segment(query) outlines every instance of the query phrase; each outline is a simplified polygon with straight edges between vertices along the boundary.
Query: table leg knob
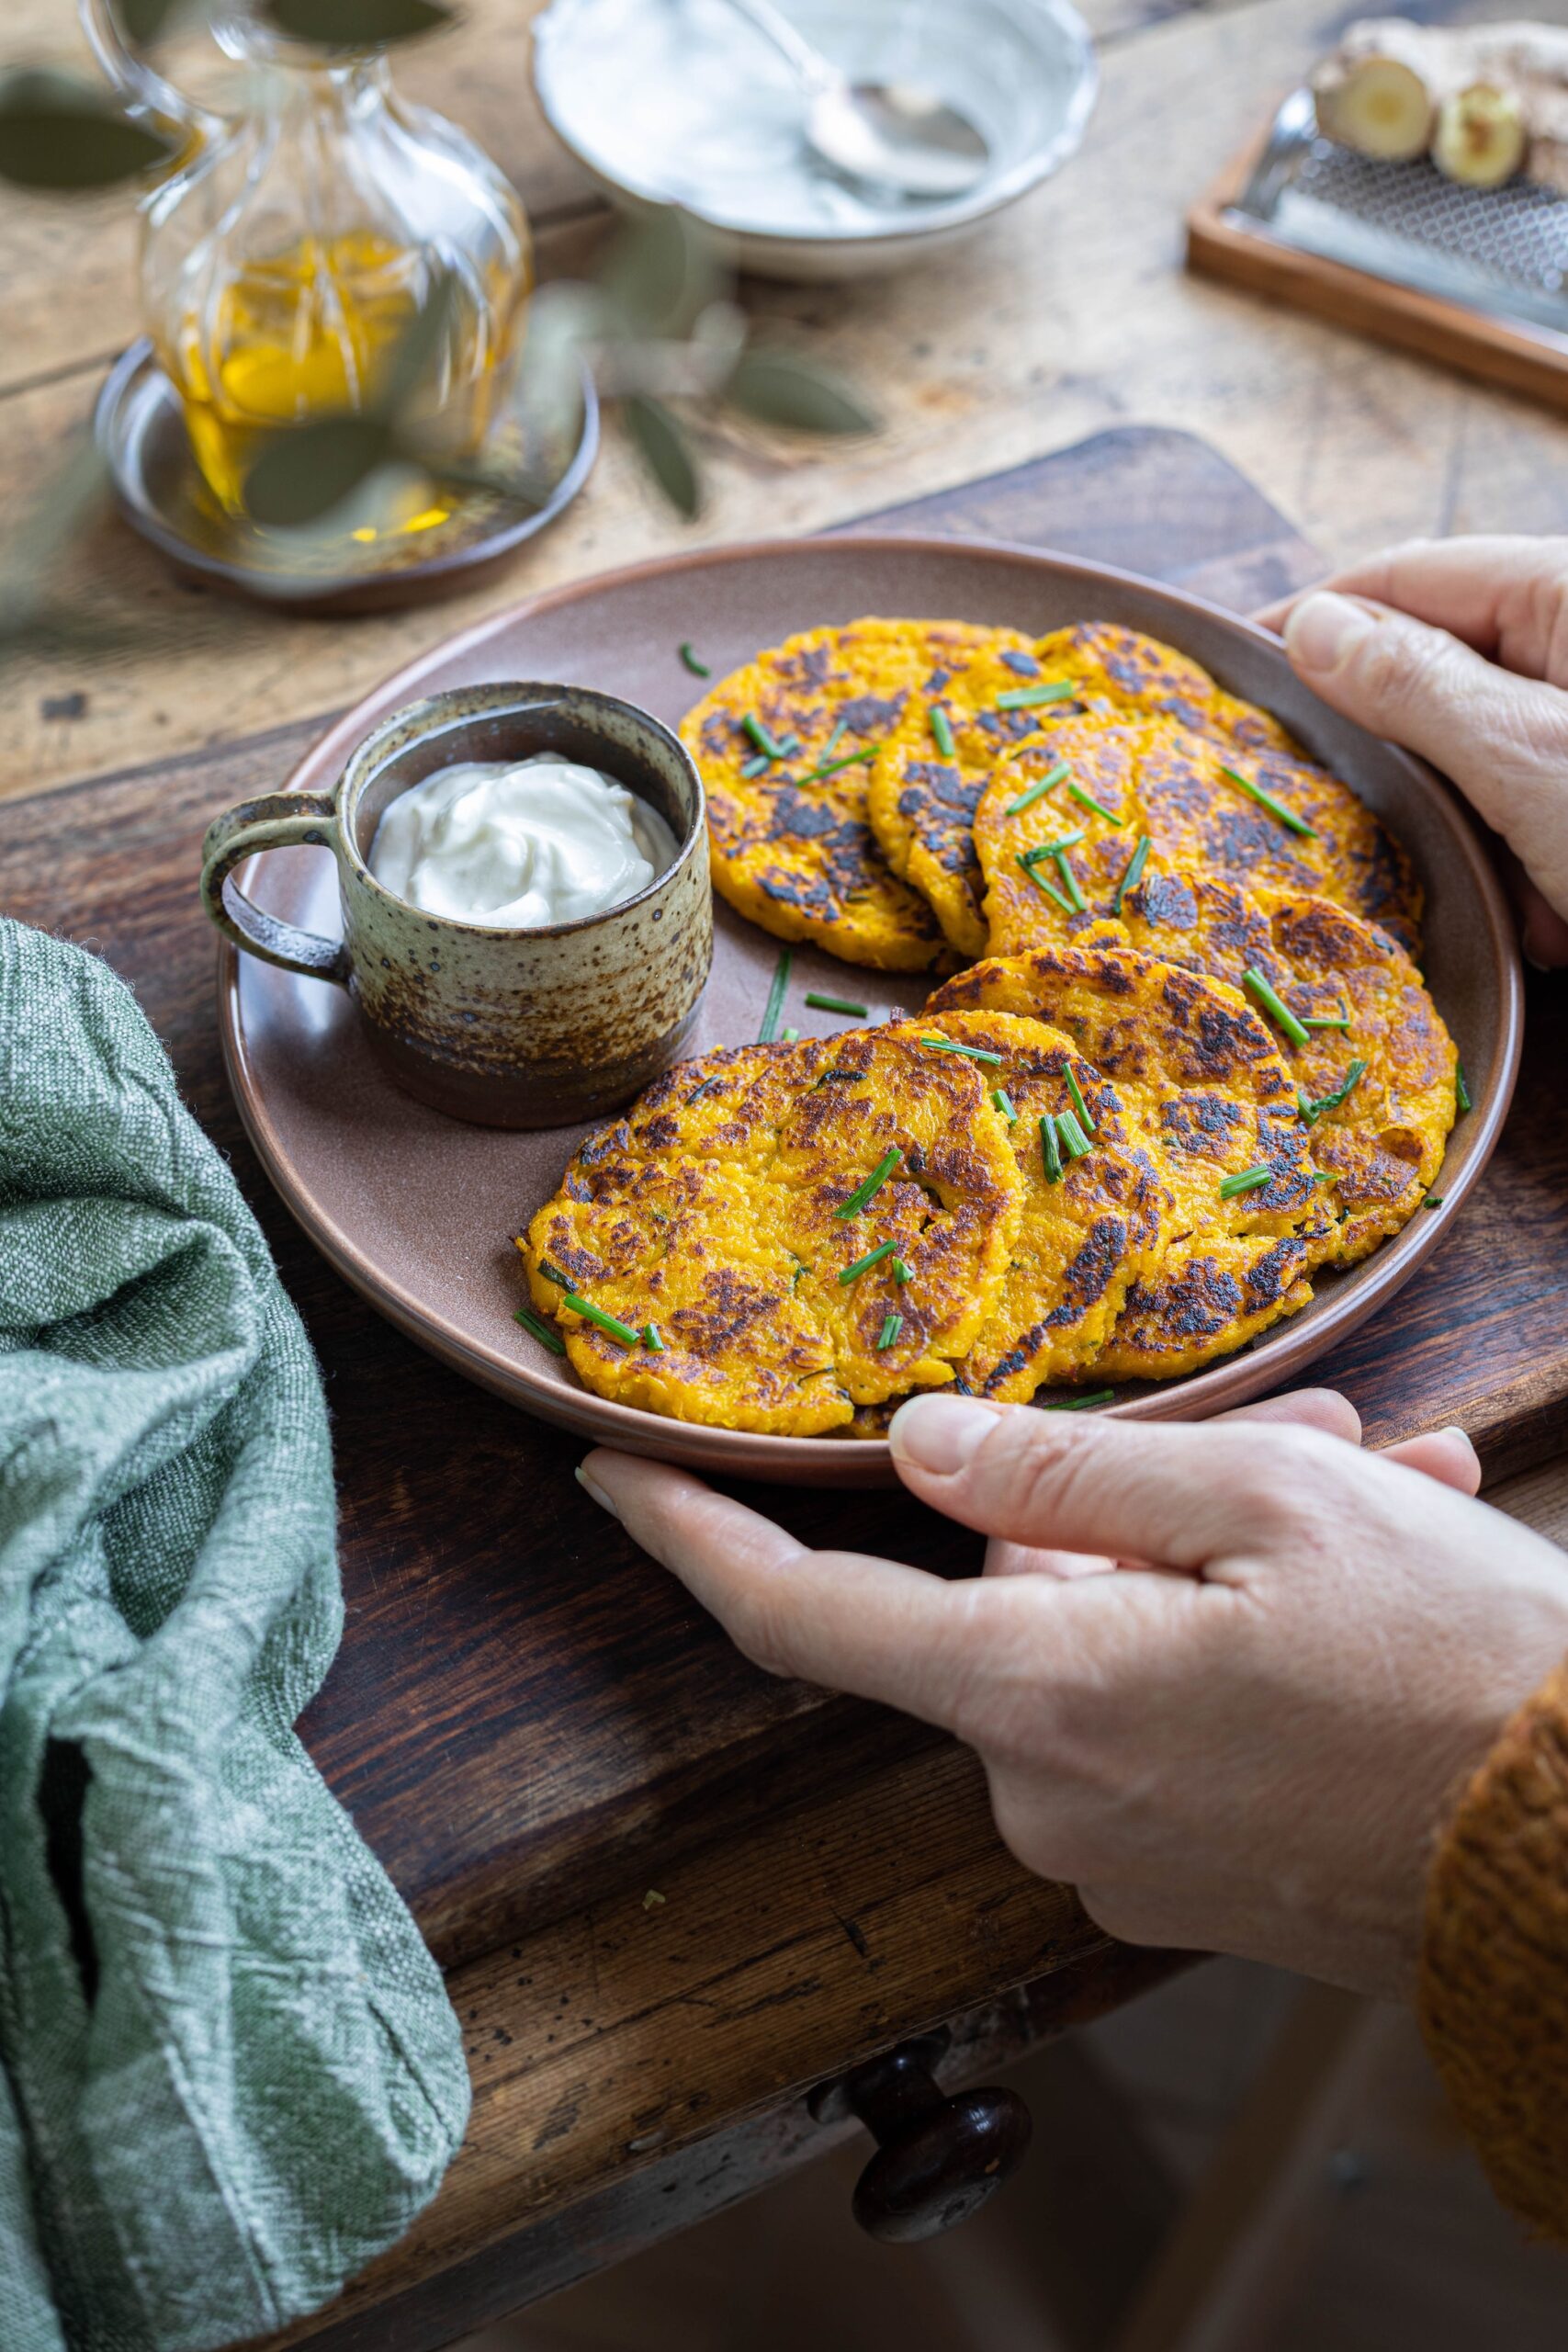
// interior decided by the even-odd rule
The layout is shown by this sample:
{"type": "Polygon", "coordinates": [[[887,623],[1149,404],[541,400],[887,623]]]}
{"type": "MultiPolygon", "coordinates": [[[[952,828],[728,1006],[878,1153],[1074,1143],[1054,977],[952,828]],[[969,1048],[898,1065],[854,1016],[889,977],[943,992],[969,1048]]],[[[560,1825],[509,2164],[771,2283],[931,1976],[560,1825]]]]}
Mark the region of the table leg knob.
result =
{"type": "Polygon", "coordinates": [[[971,2216],[1017,2168],[1028,2147],[1032,2127],[1028,2109],[1015,2093],[989,2086],[943,2094],[931,2070],[944,2043],[937,2037],[899,2044],[815,2094],[810,2106],[820,2120],[852,2112],[869,2128],[879,2146],[859,2178],[852,2198],[854,2219],[870,2235],[884,2242],[908,2243],[933,2237],[971,2216]]]}

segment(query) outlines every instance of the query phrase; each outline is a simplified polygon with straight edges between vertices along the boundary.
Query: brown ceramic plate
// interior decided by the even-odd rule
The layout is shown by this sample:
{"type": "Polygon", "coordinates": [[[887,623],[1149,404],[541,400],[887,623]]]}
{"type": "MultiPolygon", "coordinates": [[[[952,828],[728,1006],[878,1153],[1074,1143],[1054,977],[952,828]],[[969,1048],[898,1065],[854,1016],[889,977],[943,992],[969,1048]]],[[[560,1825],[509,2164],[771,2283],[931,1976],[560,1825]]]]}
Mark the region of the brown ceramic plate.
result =
{"type": "MultiPolygon", "coordinates": [[[[1475,1108],[1457,1127],[1436,1190],[1443,1200],[1358,1268],[1320,1276],[1313,1305],[1235,1356],[1179,1383],[1125,1386],[1112,1409],[1131,1419],[1201,1418],[1293,1379],[1404,1283],[1441,1240],[1494,1149],[1515,1082],[1521,1033],[1521,978],[1508,908],[1473,826],[1451,791],[1419,763],[1330,714],[1293,678],[1276,639],[1201,601],[1112,570],[1021,550],[931,539],[851,537],[746,545],[651,563],[552,592],[457,637],[389,681],[334,727],[289,780],[293,788],[329,788],[348,751],[385,713],[436,688],[486,679],[540,678],[606,687],[673,723],[702,690],[676,651],[688,639],[717,676],[792,631],[869,613],[953,617],[1042,632],[1077,619],[1103,619],[1142,628],[1198,658],[1228,687],[1271,708],[1378,809],[1409,847],[1427,893],[1427,978],[1462,1055],[1475,1108]]],[[[739,1476],[847,1486],[891,1482],[886,1443],[766,1436],[692,1427],[595,1398],[513,1321],[525,1291],[511,1236],[552,1191],[581,1128],[515,1136],[457,1125],[399,1093],[370,1057],[347,999],[329,983],[286,974],[223,947],[220,1016],[230,1079],[251,1138],[288,1205],[332,1263],[397,1326],[462,1373],[581,1437],[739,1476]]],[[[714,970],[691,1050],[754,1037],[776,963],[779,943],[718,907],[714,970]]],[[[784,1021],[809,1035],[848,1025],[804,1007],[807,989],[865,1002],[873,1017],[919,1006],[924,981],[865,971],[797,947],[784,1021]]],[[[263,906],[306,928],[331,933],[338,920],[331,854],[292,848],[254,863],[240,878],[263,906]]]]}

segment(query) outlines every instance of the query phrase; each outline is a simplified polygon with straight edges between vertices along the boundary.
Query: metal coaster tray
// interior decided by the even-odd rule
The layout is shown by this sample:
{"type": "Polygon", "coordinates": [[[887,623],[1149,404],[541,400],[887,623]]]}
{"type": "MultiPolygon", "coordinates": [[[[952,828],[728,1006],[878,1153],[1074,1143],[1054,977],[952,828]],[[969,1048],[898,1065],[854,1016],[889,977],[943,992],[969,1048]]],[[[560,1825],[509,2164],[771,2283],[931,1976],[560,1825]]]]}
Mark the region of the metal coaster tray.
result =
{"type": "Polygon", "coordinates": [[[1188,216],[1188,262],[1191,269],[1225,278],[1562,406],[1568,406],[1568,198],[1520,181],[1493,191],[1468,190],[1444,179],[1427,161],[1378,164],[1318,137],[1310,91],[1298,89],[1284,101],[1263,137],[1236,160],[1188,216]]]}

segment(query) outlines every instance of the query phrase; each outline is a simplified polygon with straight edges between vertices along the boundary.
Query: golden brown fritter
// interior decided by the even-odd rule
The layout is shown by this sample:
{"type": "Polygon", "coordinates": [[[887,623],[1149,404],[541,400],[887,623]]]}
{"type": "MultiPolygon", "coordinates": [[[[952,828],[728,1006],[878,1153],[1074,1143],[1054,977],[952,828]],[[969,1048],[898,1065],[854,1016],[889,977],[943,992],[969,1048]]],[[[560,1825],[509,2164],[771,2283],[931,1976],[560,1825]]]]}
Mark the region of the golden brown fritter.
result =
{"type": "Polygon", "coordinates": [[[849,962],[887,970],[918,971],[948,967],[943,936],[927,902],[890,869],[866,820],[868,762],[841,765],[826,776],[817,771],[874,746],[897,723],[907,707],[942,692],[950,670],[995,633],[963,624],[864,618],[842,627],[818,628],[792,638],[722,680],[687,715],[680,731],[703,776],[706,793],[714,887],[739,911],[781,939],[811,941],[849,962]],[[769,762],[744,723],[750,716],[778,746],[798,746],[769,762]]]}
{"type": "Polygon", "coordinates": [[[1240,995],[1224,984],[1123,950],[1062,948],[983,963],[945,984],[930,1001],[934,1013],[977,1008],[1027,1014],[1063,1031],[1114,1089],[1128,1122],[1136,1122],[1173,1199],[1174,1232],[1156,1270],[1134,1282],[1111,1337],[1091,1367],[1093,1378],[1168,1377],[1191,1371],[1240,1346],[1310,1297],[1307,1275],[1325,1252],[1330,1232],[1292,1080],[1265,1027],[1240,995]],[[1266,1170],[1257,1184],[1222,1196],[1224,1180],[1266,1170]]]}
{"type": "Polygon", "coordinates": [[[1113,1086],[1076,1051],[1070,1038],[1041,1022],[1004,1012],[955,1010],[932,1016],[931,1028],[959,1043],[1000,1055],[999,1063],[980,1066],[1017,1115],[1009,1131],[1022,1188],[1022,1219],[997,1298],[971,1350],[956,1367],[960,1387],[1003,1401],[1027,1401],[1043,1384],[1072,1378],[1090,1364],[1114,1326],[1132,1283],[1155,1269],[1172,1236],[1171,1202],[1140,1125],[1128,1121],[1113,1086]],[[1055,1160],[1047,1159],[1041,1117],[1077,1113],[1069,1068],[1089,1111],[1090,1150],[1077,1158],[1058,1143],[1055,1160]]]}
{"type": "Polygon", "coordinates": [[[1060,707],[998,707],[998,698],[1041,683],[1041,669],[1028,638],[998,629],[953,668],[939,691],[910,696],[885,737],[868,783],[867,809],[872,830],[895,873],[914,886],[934,910],[947,940],[966,958],[985,954],[987,943],[972,836],[972,820],[978,797],[998,765],[1010,763],[1023,778],[1048,768],[1055,756],[1050,744],[1060,707]],[[943,750],[938,710],[951,733],[953,752],[943,750]]]}
{"type": "Polygon", "coordinates": [[[1128,946],[1224,979],[1244,991],[1264,1017],[1294,1080],[1318,1169],[1333,1180],[1324,1198],[1337,1223],[1334,1261],[1353,1263],[1409,1220],[1437,1175],[1455,1114],[1456,1049],[1413,962],[1386,933],[1323,898],[1264,890],[1254,899],[1225,883],[1160,875],[1126,892],[1122,921],[1091,923],[1077,944],[1128,946]],[[1248,971],[1257,972],[1308,1031],[1304,1045],[1281,1029],[1247,984],[1248,971]]]}
{"type": "Polygon", "coordinates": [[[741,1047],[696,1059],[666,1075],[627,1115],[579,1148],[556,1195],[520,1238],[535,1302],[558,1317],[572,1365],[594,1392],[685,1420],[779,1433],[813,1434],[848,1422],[854,1406],[953,1380],[953,1363],[973,1345],[1008,1266],[1023,1191],[1004,1124],[971,1061],[920,1046],[910,1032],[881,1029],[790,1046],[741,1047]],[[642,1336],[634,1348],[567,1305],[568,1287],[642,1336]],[[864,1207],[840,1216],[861,1185],[891,1153],[889,1171],[864,1207]],[[876,1261],[846,1283],[840,1276],[876,1250],[876,1261]],[[651,1321],[663,1350],[646,1340],[651,1321]]]}
{"type": "Polygon", "coordinates": [[[913,883],[931,904],[949,941],[966,956],[1006,952],[987,931],[973,827],[979,797],[998,768],[1007,767],[1014,794],[1047,772],[1063,757],[1057,738],[1073,725],[1136,724],[1160,716],[1212,739],[1227,749],[1293,752],[1293,741],[1271,716],[1229,695],[1196,662],[1155,640],[1108,624],[1087,624],[1052,633],[1032,645],[999,630],[930,700],[910,699],[878,756],[867,794],[870,823],[895,873],[913,883]],[[1070,697],[1031,705],[1019,698],[1049,687],[1072,686],[1070,697]],[[951,732],[953,752],[945,752],[931,712],[939,707],[951,732]]]}
{"type": "Polygon", "coordinates": [[[1118,894],[1141,840],[1147,837],[1144,873],[1213,876],[1253,893],[1268,888],[1320,895],[1383,925],[1406,947],[1418,939],[1421,894],[1405,854],[1361,801],[1327,772],[1292,754],[1237,751],[1194,733],[1170,719],[1104,723],[1087,718],[1062,725],[1053,746],[1071,773],[1043,795],[1019,808],[1029,779],[1001,770],[980,797],[974,819],[975,848],[985,887],[984,910],[994,953],[1010,955],[1048,941],[1070,942],[1092,920],[1115,916],[1118,894]],[[1249,776],[1313,830],[1300,834],[1244,790],[1237,777],[1249,776]],[[1061,842],[1066,864],[1049,854],[1061,842]]]}

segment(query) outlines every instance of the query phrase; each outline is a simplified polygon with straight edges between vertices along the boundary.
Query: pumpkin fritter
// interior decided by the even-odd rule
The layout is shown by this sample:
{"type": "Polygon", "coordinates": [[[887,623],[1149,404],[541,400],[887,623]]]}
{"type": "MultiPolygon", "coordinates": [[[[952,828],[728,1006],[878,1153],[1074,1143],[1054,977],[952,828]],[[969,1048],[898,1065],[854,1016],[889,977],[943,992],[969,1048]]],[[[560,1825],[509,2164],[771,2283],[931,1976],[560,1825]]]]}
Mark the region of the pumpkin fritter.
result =
{"type": "Polygon", "coordinates": [[[1421,893],[1404,853],[1365,805],[1327,772],[1292,753],[1240,752],[1193,732],[1171,719],[1105,723],[1083,718],[1057,729],[1053,747],[1071,775],[1021,809],[1016,806],[1029,781],[1010,769],[999,772],[981,796],[974,818],[974,843],[985,888],[984,910],[994,954],[1011,955],[1045,941],[1071,941],[1091,920],[1114,917],[1119,888],[1145,836],[1145,875],[1211,875],[1251,892],[1270,888],[1325,897],[1386,928],[1408,949],[1418,941],[1421,893]],[[1298,834],[1235,781],[1247,776],[1314,829],[1298,834]],[[1049,852],[1065,841],[1069,874],[1049,852]]]}
{"type": "Polygon", "coordinates": [[[868,762],[841,765],[825,776],[815,772],[878,744],[911,703],[923,704],[942,691],[951,670],[995,633],[968,624],[866,618],[840,627],[817,628],[789,639],[722,680],[687,714],[680,731],[703,776],[707,797],[711,866],[715,888],[739,911],[781,939],[810,941],[846,961],[886,970],[917,971],[951,967],[942,932],[927,902],[889,867],[867,821],[868,762]],[[788,750],[772,760],[745,724],[749,717],[770,742],[788,750]]]}
{"type": "Polygon", "coordinates": [[[1065,757],[1061,739],[1075,720],[1094,726],[1165,718],[1236,751],[1296,752],[1292,740],[1270,715],[1224,692],[1200,664],[1149,638],[1105,624],[1087,624],[1052,633],[1032,644],[998,629],[930,703],[911,698],[878,755],[867,796],[871,826],[896,873],[913,883],[931,902],[950,942],[966,956],[1006,952],[987,932],[981,875],[972,830],[979,797],[999,768],[1006,767],[1015,795],[1065,757]],[[1035,688],[1071,685],[1068,698],[1031,705],[1018,699],[1035,688]],[[953,747],[950,755],[938,741],[932,703],[944,717],[953,747]]]}
{"type": "Polygon", "coordinates": [[[1011,761],[1023,776],[1050,764],[1054,707],[998,707],[998,697],[1039,681],[1042,674],[1030,639],[999,628],[953,668],[939,688],[908,697],[869,774],[867,809],[873,831],[895,874],[913,886],[934,910],[945,936],[963,956],[972,958],[986,953],[987,936],[970,830],[976,800],[998,765],[1011,761]]]}
{"type": "Polygon", "coordinates": [[[1173,1199],[1171,1238],[1154,1270],[1134,1281],[1113,1331],[1091,1366],[1093,1378],[1167,1378],[1193,1370],[1235,1349],[1309,1300],[1309,1272],[1332,1244],[1294,1085],[1262,1022],[1227,984],[1118,949],[1064,947],[982,963],[945,984],[930,1001],[935,1014],[977,1008],[1030,1015],[1065,1033],[1114,1089],[1128,1122],[1136,1124],[1173,1199]],[[1262,1169],[1268,1179],[1223,1197],[1224,1181],[1262,1169]]]}
{"type": "Polygon", "coordinates": [[[557,1316],[572,1367],[595,1393],[684,1420],[778,1433],[813,1434],[847,1423],[855,1406],[953,1380],[953,1363],[973,1345],[1008,1268],[1023,1192],[1004,1125],[972,1063],[919,1046],[911,1032],[888,1028],[793,1046],[742,1046],[695,1059],[666,1074],[625,1117],[579,1148],[556,1194],[520,1238],[535,1302],[557,1316]],[[632,1348],[567,1305],[568,1288],[643,1336],[632,1348]],[[897,1157],[863,1208],[839,1216],[887,1154],[897,1157]],[[849,1283],[839,1277],[886,1242],[894,1245],[849,1283]],[[663,1347],[647,1342],[651,1322],[663,1347]]]}
{"type": "Polygon", "coordinates": [[[1043,1384],[1070,1378],[1086,1368],[1110,1335],[1134,1280],[1153,1271],[1172,1236],[1171,1203],[1140,1125],[1129,1121],[1113,1086],[1078,1054],[1068,1036],[1041,1022],[1005,1012],[953,1012],[933,1015],[933,1032],[1002,1056],[999,1064],[986,1066],[990,1081],[1004,1091],[1017,1116],[1010,1134],[1022,1187],[1022,1218],[998,1297],[969,1352],[957,1365],[957,1385],[1002,1401],[1027,1401],[1043,1384]],[[1091,1149],[1080,1159],[1060,1151],[1060,1175],[1053,1179],[1042,1140],[1041,1117],[1074,1112],[1069,1067],[1089,1114],[1091,1149]]]}
{"type": "Polygon", "coordinates": [[[1247,971],[1256,971],[1303,1024],[1344,1021],[1347,1026],[1309,1026],[1304,1045],[1283,1034],[1262,1007],[1277,1046],[1292,1073],[1319,1171],[1332,1179],[1324,1201],[1337,1222],[1333,1261],[1353,1263],[1409,1220],[1437,1175],[1455,1114],[1456,1049],[1413,962],[1382,930],[1321,898],[1265,890],[1251,898],[1226,883],[1156,875],[1126,892],[1121,921],[1093,923],[1077,944],[1126,946],[1222,978],[1245,991],[1247,971]]]}

